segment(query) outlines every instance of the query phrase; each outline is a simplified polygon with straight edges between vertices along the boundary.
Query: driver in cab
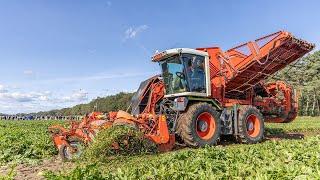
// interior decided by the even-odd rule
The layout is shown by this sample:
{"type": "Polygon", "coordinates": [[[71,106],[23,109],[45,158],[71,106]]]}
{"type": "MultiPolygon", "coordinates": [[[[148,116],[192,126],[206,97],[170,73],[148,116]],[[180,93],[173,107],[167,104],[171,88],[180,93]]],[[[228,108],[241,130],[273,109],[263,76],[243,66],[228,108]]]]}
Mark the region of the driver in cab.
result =
{"type": "Polygon", "coordinates": [[[187,72],[190,84],[190,91],[197,92],[202,92],[205,88],[205,79],[204,64],[203,60],[202,60],[196,57],[198,56],[193,56],[191,60],[190,60],[188,64],[190,66],[186,69],[187,71],[187,72]]]}

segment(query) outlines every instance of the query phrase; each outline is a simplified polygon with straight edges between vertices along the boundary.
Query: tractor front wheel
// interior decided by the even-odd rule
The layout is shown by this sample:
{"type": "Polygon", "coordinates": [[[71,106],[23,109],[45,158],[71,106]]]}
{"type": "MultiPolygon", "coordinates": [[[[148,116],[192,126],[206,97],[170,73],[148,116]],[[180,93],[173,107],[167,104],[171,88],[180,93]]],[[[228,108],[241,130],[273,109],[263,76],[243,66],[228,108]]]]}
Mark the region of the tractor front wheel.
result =
{"type": "Polygon", "coordinates": [[[65,161],[69,161],[74,160],[80,157],[83,152],[84,148],[84,144],[83,141],[78,138],[74,138],[72,137],[68,139],[69,145],[62,145],[59,150],[59,154],[62,160],[65,161]]]}
{"type": "Polygon", "coordinates": [[[219,114],[210,104],[206,103],[197,103],[190,106],[180,117],[178,121],[177,132],[185,143],[189,146],[196,147],[201,147],[207,145],[215,145],[220,137],[221,126],[219,118],[219,114]]]}
{"type": "Polygon", "coordinates": [[[260,113],[258,109],[252,106],[242,106],[239,111],[238,131],[239,135],[238,134],[238,139],[240,143],[252,144],[257,143],[262,141],[264,137],[264,120],[262,114],[260,113]]]}

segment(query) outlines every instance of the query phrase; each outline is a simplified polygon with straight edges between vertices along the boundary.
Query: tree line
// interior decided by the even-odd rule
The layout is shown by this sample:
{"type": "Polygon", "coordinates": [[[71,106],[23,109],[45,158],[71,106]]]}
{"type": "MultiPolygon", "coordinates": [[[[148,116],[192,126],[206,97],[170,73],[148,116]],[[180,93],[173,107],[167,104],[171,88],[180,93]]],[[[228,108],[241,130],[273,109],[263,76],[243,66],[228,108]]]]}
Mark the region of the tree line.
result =
{"type": "Polygon", "coordinates": [[[64,116],[84,115],[86,114],[94,111],[105,112],[122,110],[126,110],[130,105],[130,102],[133,95],[133,93],[126,93],[122,92],[115,95],[112,95],[104,97],[98,97],[87,104],[80,104],[73,107],[60,109],[58,110],[54,110],[41,112],[26,114],[17,114],[20,116],[27,116],[25,115],[32,116],[57,116],[55,117],[64,116]]]}

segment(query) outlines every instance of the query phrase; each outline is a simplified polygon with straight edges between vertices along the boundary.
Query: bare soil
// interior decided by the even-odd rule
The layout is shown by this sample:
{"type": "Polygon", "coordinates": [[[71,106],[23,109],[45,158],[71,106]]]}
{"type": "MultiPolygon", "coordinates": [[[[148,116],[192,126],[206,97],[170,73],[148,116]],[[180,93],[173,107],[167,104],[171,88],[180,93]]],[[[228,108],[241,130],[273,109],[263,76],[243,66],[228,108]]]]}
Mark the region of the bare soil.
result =
{"type": "Polygon", "coordinates": [[[298,133],[300,132],[294,133],[282,133],[271,135],[267,135],[265,139],[266,141],[269,140],[276,140],[291,139],[291,140],[296,139],[303,139],[305,137],[309,136],[313,136],[320,135],[320,132],[313,131],[315,132],[309,131],[311,132],[304,132],[298,133]]]}
{"type": "MultiPolygon", "coordinates": [[[[57,158],[53,158],[51,159],[47,159],[35,165],[25,164],[20,164],[15,167],[14,170],[16,174],[14,179],[19,180],[40,180],[44,179],[43,174],[47,171],[51,171],[56,172],[68,169],[72,169],[74,167],[74,163],[70,162],[63,162],[59,159],[57,158]]],[[[3,166],[1,167],[0,168],[0,174],[4,175],[8,174],[12,167],[8,166],[3,166]]]]}

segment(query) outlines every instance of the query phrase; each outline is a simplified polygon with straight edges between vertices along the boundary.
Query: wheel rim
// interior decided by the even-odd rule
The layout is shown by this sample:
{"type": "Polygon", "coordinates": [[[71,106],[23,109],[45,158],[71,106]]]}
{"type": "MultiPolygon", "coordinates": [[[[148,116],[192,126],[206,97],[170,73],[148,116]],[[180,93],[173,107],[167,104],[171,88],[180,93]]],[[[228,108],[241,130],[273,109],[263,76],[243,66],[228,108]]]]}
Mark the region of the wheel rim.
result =
{"type": "Polygon", "coordinates": [[[204,112],[199,115],[196,122],[196,131],[199,137],[204,140],[208,140],[208,139],[212,138],[215,132],[215,128],[216,126],[214,117],[209,113],[208,112],[204,112]]]}
{"type": "Polygon", "coordinates": [[[247,132],[249,136],[254,138],[258,136],[261,130],[260,126],[260,122],[257,116],[252,114],[253,115],[249,115],[247,118],[246,124],[247,132]]]}
{"type": "Polygon", "coordinates": [[[70,145],[72,148],[71,148],[67,146],[65,147],[64,151],[64,155],[66,158],[67,159],[71,160],[76,158],[80,157],[80,156],[82,153],[82,148],[83,148],[81,143],[79,142],[71,142],[70,145]]]}

